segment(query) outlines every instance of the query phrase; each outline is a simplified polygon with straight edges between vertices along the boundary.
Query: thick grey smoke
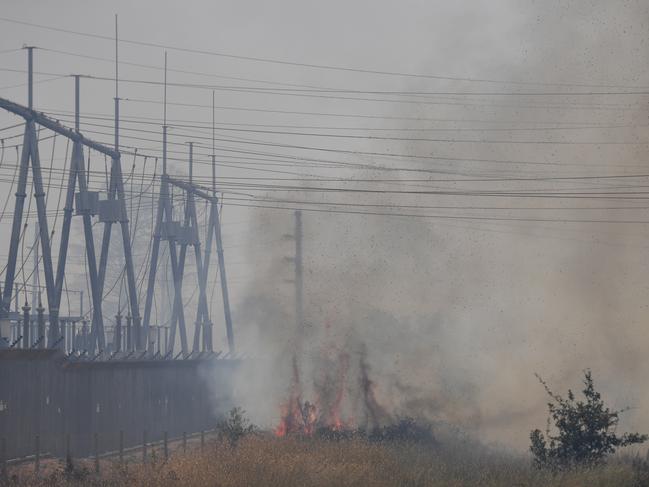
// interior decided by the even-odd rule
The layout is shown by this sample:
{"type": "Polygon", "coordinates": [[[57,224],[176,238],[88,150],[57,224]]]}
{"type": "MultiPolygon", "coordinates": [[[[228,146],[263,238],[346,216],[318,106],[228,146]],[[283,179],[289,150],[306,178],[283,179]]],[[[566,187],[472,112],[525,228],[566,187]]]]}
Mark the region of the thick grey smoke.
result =
{"type": "MultiPolygon", "coordinates": [[[[269,246],[260,261],[258,248],[248,256],[259,276],[236,311],[240,348],[257,359],[244,368],[237,389],[239,399],[257,423],[275,426],[292,381],[292,356],[297,351],[304,400],[321,394],[323,377],[335,375],[344,356],[351,361],[344,381],[348,415],[364,409],[359,404],[363,353],[366,357],[377,403],[387,414],[421,416],[458,425],[484,439],[524,448],[530,429],[545,425],[545,393],[533,374],[540,373],[556,390],[579,389],[581,370],[591,367],[598,385],[616,407],[633,406],[622,426],[649,431],[649,394],[641,385],[649,367],[646,326],[648,298],[646,228],[640,225],[540,222],[494,222],[350,215],[304,212],[305,332],[298,334],[295,320],[291,265],[284,258],[292,255],[292,240],[269,246]]],[[[509,65],[507,58],[483,60],[480,64],[489,75],[500,79],[637,85],[647,84],[646,67],[649,9],[645,2],[553,2],[512,3],[513,34],[503,52],[525,50],[525,65],[509,65]]],[[[645,145],[570,145],[566,146],[477,144],[456,146],[412,143],[401,146],[398,152],[452,154],[476,158],[563,163],[558,165],[435,163],[413,166],[481,177],[534,177],[638,173],[647,153],[645,145]]],[[[622,96],[545,98],[531,97],[477,98],[499,106],[476,108],[476,118],[500,120],[529,120],[623,126],[646,121],[647,109],[622,96]],[[547,103],[551,108],[529,107],[547,103]]],[[[601,207],[626,206],[619,201],[580,204],[564,200],[530,201],[482,198],[379,195],[362,199],[371,204],[564,207],[587,206],[601,207]]],[[[635,141],[646,135],[646,128],[624,128],[511,133],[469,133],[465,138],[635,141]]],[[[428,188],[568,190],[572,191],[613,190],[633,184],[623,180],[591,182],[563,181],[488,183],[418,183],[428,188]]],[[[639,213],[608,209],[578,210],[529,211],[427,210],[428,214],[610,220],[638,218],[639,213]]],[[[267,210],[252,223],[256,235],[275,237],[293,231],[292,213],[267,210]]],[[[514,85],[504,90],[546,90],[607,91],[607,87],[530,87],[514,85]]],[[[412,107],[413,114],[454,115],[453,107],[412,107]]],[[[501,90],[501,86],[437,84],[435,88],[501,90]]],[[[307,192],[271,196],[313,202],[320,197],[307,192]]],[[[475,60],[476,53],[456,53],[458,66],[475,60]]],[[[354,202],[357,196],[339,196],[338,202],[354,202]]],[[[419,71],[435,72],[435,66],[422,65],[419,71]]],[[[386,147],[377,142],[371,148],[385,152],[386,147]]],[[[417,89],[424,87],[414,82],[402,88],[417,89]]],[[[431,179],[455,176],[432,174],[431,179]]],[[[372,177],[360,171],[355,177],[372,177]]]]}

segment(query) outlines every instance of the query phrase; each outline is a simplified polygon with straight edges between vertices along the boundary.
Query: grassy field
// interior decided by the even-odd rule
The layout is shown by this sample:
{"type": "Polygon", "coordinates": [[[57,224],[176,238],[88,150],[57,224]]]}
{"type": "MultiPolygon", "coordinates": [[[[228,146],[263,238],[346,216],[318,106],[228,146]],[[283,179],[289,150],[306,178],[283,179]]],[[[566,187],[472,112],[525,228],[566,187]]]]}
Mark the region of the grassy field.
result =
{"type": "Polygon", "coordinates": [[[10,479],[8,485],[33,486],[119,486],[124,485],[148,487],[180,486],[229,487],[252,486],[458,486],[638,486],[649,485],[649,472],[646,465],[634,465],[630,459],[617,458],[604,467],[555,475],[533,469],[527,459],[459,443],[443,446],[395,443],[374,443],[359,439],[333,441],[311,438],[275,438],[269,435],[254,435],[243,438],[235,449],[223,442],[208,442],[204,452],[194,449],[184,454],[175,452],[166,463],[161,460],[160,451],[156,451],[152,460],[146,466],[132,461],[121,467],[112,462],[103,461],[101,475],[92,474],[92,462],[78,462],[73,473],[65,473],[63,464],[53,464],[37,478],[25,471],[9,473],[19,474],[19,478],[10,479]]]}

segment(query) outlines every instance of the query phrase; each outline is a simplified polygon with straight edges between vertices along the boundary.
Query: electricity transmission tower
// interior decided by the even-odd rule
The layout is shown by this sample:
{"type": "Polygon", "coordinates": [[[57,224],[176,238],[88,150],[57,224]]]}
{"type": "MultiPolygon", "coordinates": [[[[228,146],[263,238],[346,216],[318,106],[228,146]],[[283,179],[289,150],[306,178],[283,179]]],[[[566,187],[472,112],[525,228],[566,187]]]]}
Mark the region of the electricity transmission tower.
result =
{"type": "Polygon", "coordinates": [[[128,221],[127,216],[118,140],[118,98],[115,99],[115,148],[111,149],[83,136],[79,128],[80,95],[79,76],[75,76],[75,130],[71,129],[33,109],[33,47],[28,47],[28,107],[0,98],[0,107],[25,119],[25,127],[7,265],[0,309],[0,320],[7,320],[9,314],[20,242],[27,183],[30,165],[32,169],[32,178],[38,218],[38,239],[40,245],[48,308],[49,331],[48,347],[56,346],[62,342],[59,321],[59,311],[66,265],[73,211],[76,203],[76,214],[82,216],[93,312],[90,348],[102,351],[106,346],[102,312],[102,294],[112,223],[119,222],[121,226],[125,264],[131,308],[134,318],[139,321],[139,316],[128,221]],[[56,273],[52,259],[51,239],[46,212],[44,187],[38,145],[37,124],[73,141],[56,273]],[[100,201],[98,192],[88,190],[83,148],[92,149],[111,158],[111,175],[107,200],[100,201]],[[97,269],[91,218],[94,214],[99,216],[99,221],[105,224],[100,263],[97,269]]]}
{"type": "Polygon", "coordinates": [[[223,301],[228,347],[230,353],[234,353],[234,339],[221,232],[216,185],[214,146],[214,107],[213,115],[212,187],[211,194],[193,183],[193,143],[189,143],[189,182],[170,177],[167,171],[167,140],[166,89],[167,57],[165,52],[164,112],[163,123],[163,170],[150,258],[148,282],[143,321],[144,336],[148,338],[158,265],[160,244],[162,240],[168,240],[170,263],[174,290],[169,337],[166,354],[171,354],[174,349],[177,332],[180,336],[181,355],[188,356],[189,350],[182,292],[187,247],[192,246],[194,250],[198,282],[199,295],[192,352],[200,351],[200,339],[202,334],[204,351],[212,351],[212,323],[210,319],[207,300],[207,283],[213,238],[215,240],[223,301]],[[207,228],[204,256],[202,255],[198,228],[195,198],[200,198],[209,202],[210,210],[207,228]],[[185,194],[184,222],[175,221],[171,201],[170,187],[180,188],[185,194]]]}

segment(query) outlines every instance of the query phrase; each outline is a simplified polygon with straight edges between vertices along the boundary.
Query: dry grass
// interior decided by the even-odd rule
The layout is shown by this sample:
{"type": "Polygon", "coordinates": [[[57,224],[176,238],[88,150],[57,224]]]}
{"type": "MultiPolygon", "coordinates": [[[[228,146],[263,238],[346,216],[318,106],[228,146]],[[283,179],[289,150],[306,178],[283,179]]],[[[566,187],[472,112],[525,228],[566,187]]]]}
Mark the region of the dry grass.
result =
{"type": "Polygon", "coordinates": [[[91,473],[77,480],[66,478],[60,468],[36,478],[25,476],[14,485],[24,486],[115,486],[128,485],[142,487],[188,486],[192,487],[291,486],[391,486],[563,486],[567,487],[634,486],[649,485],[649,477],[641,478],[638,469],[633,467],[630,461],[618,460],[603,468],[555,475],[534,471],[526,460],[460,444],[443,447],[370,443],[360,439],[336,442],[313,439],[279,439],[268,436],[251,436],[242,440],[236,448],[230,448],[226,443],[209,442],[204,453],[197,451],[173,455],[168,462],[161,462],[158,451],[156,460],[145,465],[130,462],[123,469],[114,464],[102,464],[102,475],[98,477],[91,473]]]}

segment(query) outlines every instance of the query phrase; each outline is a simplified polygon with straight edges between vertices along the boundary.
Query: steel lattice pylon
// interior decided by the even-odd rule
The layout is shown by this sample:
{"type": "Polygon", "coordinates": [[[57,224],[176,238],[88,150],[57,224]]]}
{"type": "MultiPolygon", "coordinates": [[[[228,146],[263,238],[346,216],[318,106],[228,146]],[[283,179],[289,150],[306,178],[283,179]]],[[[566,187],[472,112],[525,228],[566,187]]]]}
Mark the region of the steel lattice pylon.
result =
{"type": "Polygon", "coordinates": [[[186,256],[188,246],[193,246],[198,279],[199,298],[197,307],[192,352],[199,352],[201,348],[201,333],[203,340],[202,351],[212,351],[212,328],[207,301],[207,282],[213,239],[216,245],[223,301],[226,330],[229,351],[234,353],[234,339],[218,208],[218,198],[214,195],[202,190],[193,183],[193,143],[189,143],[189,183],[167,176],[165,160],[166,126],[163,126],[163,171],[157,209],[157,213],[153,238],[143,322],[143,335],[149,337],[151,312],[158,265],[160,241],[166,239],[169,243],[170,263],[174,285],[174,292],[170,328],[170,336],[167,346],[167,355],[173,351],[177,332],[180,336],[181,353],[186,356],[189,352],[186,324],[182,296],[182,288],[186,256]],[[195,198],[200,198],[209,202],[210,206],[204,255],[201,251],[195,198]],[[182,224],[173,220],[170,190],[170,186],[176,187],[184,191],[184,219],[182,224]]]}
{"type": "Polygon", "coordinates": [[[102,311],[102,295],[110,236],[110,227],[113,222],[119,222],[122,229],[123,247],[131,310],[136,328],[139,328],[139,315],[131,246],[129,224],[127,217],[119,151],[102,145],[83,136],[79,129],[79,76],[75,76],[75,130],[71,129],[33,109],[33,48],[28,46],[28,107],[23,106],[0,97],[0,107],[26,119],[13,219],[9,253],[0,309],[0,320],[6,319],[10,311],[23,217],[23,213],[29,169],[31,163],[38,217],[39,239],[41,245],[50,323],[48,341],[49,348],[60,343],[59,312],[68,248],[75,193],[78,183],[77,212],[83,219],[85,244],[93,308],[91,347],[103,350],[105,346],[105,338],[102,311]],[[55,274],[53,268],[50,237],[46,213],[44,192],[36,129],[36,124],[51,130],[73,141],[73,147],[68,179],[58,260],[55,274]],[[106,218],[100,263],[97,269],[91,217],[95,213],[90,202],[92,198],[88,190],[83,152],[86,147],[111,157],[111,178],[108,195],[108,204],[113,205],[115,218],[106,218]]]}

